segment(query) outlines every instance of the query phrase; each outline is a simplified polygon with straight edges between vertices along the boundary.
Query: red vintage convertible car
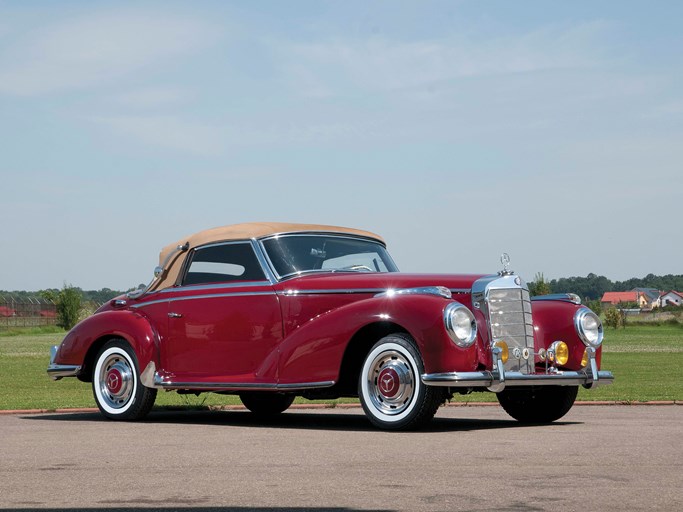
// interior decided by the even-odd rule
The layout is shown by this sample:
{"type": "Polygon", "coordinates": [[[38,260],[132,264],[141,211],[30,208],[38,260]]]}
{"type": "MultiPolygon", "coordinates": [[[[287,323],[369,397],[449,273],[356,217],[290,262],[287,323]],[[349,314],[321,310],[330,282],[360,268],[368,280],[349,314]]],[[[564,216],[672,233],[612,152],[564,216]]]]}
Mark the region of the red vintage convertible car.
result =
{"type": "Polygon", "coordinates": [[[255,414],[272,415],[285,411],[297,395],[310,399],[359,397],[368,419],[380,429],[413,429],[432,419],[439,406],[458,392],[493,391],[508,414],[522,422],[552,422],[572,408],[579,386],[588,388],[613,382],[611,372],[599,371],[603,330],[600,319],[572,293],[531,298],[524,282],[506,267],[494,275],[400,274],[379,235],[342,227],[272,223],[249,223],[212,229],[184,238],[162,250],[154,280],[145,288],[112,300],[69,332],[59,347],[53,347],[48,373],[55,381],[69,375],[92,384],[95,400],[104,417],[131,421],[145,416],[152,409],[158,389],[186,393],[211,392],[239,395],[245,406],[255,414]]]}

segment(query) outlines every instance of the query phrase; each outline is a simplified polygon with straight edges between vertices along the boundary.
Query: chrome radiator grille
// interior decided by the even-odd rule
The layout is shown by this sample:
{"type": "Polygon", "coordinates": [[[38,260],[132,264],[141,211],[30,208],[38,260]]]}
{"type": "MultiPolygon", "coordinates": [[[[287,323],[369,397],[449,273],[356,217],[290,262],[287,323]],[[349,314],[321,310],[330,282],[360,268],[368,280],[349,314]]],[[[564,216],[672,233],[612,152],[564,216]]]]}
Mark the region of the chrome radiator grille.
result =
{"type": "Polygon", "coordinates": [[[490,326],[491,342],[503,341],[509,346],[510,356],[506,365],[506,369],[519,371],[526,373],[533,371],[534,363],[534,350],[533,325],[529,292],[523,288],[493,288],[488,290],[487,303],[490,326]],[[514,357],[515,347],[521,351],[528,347],[529,356],[527,360],[514,357]]]}
{"type": "Polygon", "coordinates": [[[514,346],[528,346],[533,347],[533,340],[528,344],[527,336],[531,334],[533,327],[529,294],[526,290],[518,289],[492,289],[489,294],[489,314],[491,322],[491,333],[495,341],[503,339],[514,346]]]}

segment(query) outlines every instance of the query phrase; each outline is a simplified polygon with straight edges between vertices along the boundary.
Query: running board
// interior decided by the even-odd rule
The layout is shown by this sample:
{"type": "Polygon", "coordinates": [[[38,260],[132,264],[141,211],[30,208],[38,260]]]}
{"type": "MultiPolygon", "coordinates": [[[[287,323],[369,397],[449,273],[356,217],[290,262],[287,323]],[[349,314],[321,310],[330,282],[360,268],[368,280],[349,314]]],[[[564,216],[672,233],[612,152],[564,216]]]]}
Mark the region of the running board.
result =
{"type": "Polygon", "coordinates": [[[322,388],[334,387],[335,381],[328,381],[301,383],[286,383],[282,384],[268,383],[238,383],[208,382],[178,382],[165,379],[156,371],[155,364],[152,360],[147,366],[140,376],[141,383],[146,387],[154,389],[176,390],[181,389],[194,389],[206,391],[260,391],[283,392],[322,388]]]}

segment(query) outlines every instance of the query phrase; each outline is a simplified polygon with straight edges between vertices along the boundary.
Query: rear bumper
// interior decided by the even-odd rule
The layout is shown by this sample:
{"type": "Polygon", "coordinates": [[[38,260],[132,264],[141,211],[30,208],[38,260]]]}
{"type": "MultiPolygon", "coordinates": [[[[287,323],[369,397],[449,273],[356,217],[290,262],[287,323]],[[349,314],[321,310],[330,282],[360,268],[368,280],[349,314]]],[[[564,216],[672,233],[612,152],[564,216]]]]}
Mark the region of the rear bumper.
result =
{"type": "Polygon", "coordinates": [[[62,365],[54,363],[58,350],[58,346],[51,346],[51,352],[50,363],[47,369],[48,376],[53,380],[59,380],[65,377],[77,376],[80,372],[82,366],[70,365],[62,365]]]}
{"type": "Polygon", "coordinates": [[[564,371],[552,369],[546,373],[528,374],[506,371],[500,358],[500,349],[494,349],[495,370],[478,372],[455,372],[424,374],[420,378],[426,386],[435,386],[459,388],[486,388],[490,391],[499,392],[507,387],[522,386],[576,386],[580,385],[586,388],[593,388],[599,385],[611,384],[614,379],[613,374],[609,371],[598,371],[594,350],[589,350],[589,364],[582,371],[564,371]]]}

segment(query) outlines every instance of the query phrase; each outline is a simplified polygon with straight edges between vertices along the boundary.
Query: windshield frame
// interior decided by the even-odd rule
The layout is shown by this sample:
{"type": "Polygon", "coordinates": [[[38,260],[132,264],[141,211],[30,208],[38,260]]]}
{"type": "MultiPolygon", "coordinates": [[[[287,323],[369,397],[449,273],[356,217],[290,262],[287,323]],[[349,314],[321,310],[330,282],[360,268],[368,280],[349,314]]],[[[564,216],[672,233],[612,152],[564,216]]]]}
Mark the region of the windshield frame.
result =
{"type": "Polygon", "coordinates": [[[392,257],[386,249],[386,244],[382,241],[375,238],[331,232],[297,232],[271,235],[258,239],[258,244],[271,273],[280,281],[304,275],[317,274],[346,273],[380,273],[375,271],[369,272],[361,271],[350,269],[316,269],[302,270],[281,275],[277,270],[271,259],[264,242],[269,240],[293,237],[314,236],[352,240],[367,242],[377,245],[384,249],[385,254],[387,261],[383,262],[388,270],[382,273],[400,272],[392,257]]]}

